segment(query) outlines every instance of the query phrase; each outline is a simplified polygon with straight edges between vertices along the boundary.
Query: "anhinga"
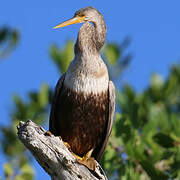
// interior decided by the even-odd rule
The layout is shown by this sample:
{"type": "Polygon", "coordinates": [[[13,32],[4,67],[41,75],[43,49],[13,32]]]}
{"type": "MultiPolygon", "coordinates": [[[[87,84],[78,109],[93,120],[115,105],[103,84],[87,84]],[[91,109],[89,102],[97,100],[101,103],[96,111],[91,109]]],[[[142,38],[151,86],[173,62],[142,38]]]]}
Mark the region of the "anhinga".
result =
{"type": "Polygon", "coordinates": [[[57,84],[52,104],[50,118],[49,131],[56,136],[61,136],[66,145],[71,151],[78,161],[78,162],[83,164],[92,170],[95,168],[93,161],[95,159],[99,161],[103,153],[111,132],[115,105],[115,92],[113,82],[109,80],[108,72],[107,68],[100,55],[100,51],[105,42],[106,32],[106,25],[103,17],[94,7],[87,7],[81,9],[75,13],[74,17],[55,27],[54,29],[78,23],[84,23],[80,28],[77,40],[74,48],[75,56],[70,64],[66,73],[62,75],[57,84]]]}

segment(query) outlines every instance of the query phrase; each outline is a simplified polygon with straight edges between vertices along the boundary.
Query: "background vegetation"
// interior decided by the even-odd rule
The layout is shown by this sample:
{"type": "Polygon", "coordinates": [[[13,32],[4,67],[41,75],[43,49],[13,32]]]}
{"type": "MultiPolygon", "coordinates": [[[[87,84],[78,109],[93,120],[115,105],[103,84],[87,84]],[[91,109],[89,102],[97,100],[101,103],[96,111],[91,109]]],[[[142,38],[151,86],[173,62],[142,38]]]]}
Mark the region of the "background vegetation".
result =
{"type": "MultiPolygon", "coordinates": [[[[166,79],[162,79],[160,75],[156,74],[152,75],[149,87],[140,93],[135,92],[133,88],[130,84],[123,84],[120,79],[122,73],[129,64],[132,57],[130,54],[123,54],[130,41],[126,37],[123,44],[107,43],[102,52],[103,57],[109,69],[110,76],[116,85],[116,111],[114,124],[112,134],[101,163],[106,171],[110,179],[132,180],[165,179],[180,179],[180,121],[179,117],[180,113],[180,64],[172,66],[166,79]]],[[[26,150],[17,138],[17,131],[16,126],[19,121],[25,121],[31,118],[35,123],[43,125],[49,114],[50,103],[52,98],[52,88],[47,84],[42,84],[38,91],[31,91],[27,92],[29,99],[25,101],[21,96],[15,95],[13,99],[14,104],[12,112],[10,114],[11,119],[8,126],[1,126],[0,129],[1,134],[0,139],[1,146],[4,154],[7,158],[7,162],[3,165],[5,178],[7,180],[12,180],[34,179],[34,175],[35,171],[32,167],[32,156],[26,150]]],[[[49,49],[52,60],[60,73],[65,73],[69,63],[73,57],[73,41],[68,41],[62,49],[53,44],[49,49]]],[[[16,30],[0,27],[0,58],[7,56],[15,48],[19,41],[19,34],[16,30]]]]}

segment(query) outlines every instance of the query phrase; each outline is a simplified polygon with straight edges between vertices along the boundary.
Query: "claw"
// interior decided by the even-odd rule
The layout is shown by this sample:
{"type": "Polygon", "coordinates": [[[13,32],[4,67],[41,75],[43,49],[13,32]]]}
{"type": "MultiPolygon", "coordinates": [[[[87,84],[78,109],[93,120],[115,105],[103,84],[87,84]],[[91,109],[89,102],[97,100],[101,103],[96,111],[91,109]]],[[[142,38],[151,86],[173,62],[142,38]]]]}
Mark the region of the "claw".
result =
{"type": "Polygon", "coordinates": [[[96,165],[95,159],[91,157],[91,155],[93,151],[93,150],[92,148],[89,152],[82,157],[79,156],[73,153],[72,152],[73,155],[76,159],[78,163],[82,164],[88,168],[89,169],[93,171],[95,171],[96,165]]]}
{"type": "MultiPolygon", "coordinates": [[[[71,147],[69,144],[69,143],[63,141],[64,144],[70,152],[72,152],[71,147]]],[[[61,138],[61,137],[60,136],[60,138],[61,138]]]]}
{"type": "Polygon", "coordinates": [[[44,135],[47,136],[52,136],[53,135],[49,130],[45,132],[44,135]]]}

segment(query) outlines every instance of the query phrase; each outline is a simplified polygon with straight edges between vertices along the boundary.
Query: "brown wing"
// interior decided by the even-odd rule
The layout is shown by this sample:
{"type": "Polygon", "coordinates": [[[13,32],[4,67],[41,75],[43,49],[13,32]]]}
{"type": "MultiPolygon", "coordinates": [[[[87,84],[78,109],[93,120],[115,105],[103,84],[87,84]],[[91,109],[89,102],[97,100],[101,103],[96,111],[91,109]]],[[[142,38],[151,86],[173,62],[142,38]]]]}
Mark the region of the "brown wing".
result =
{"type": "Polygon", "coordinates": [[[105,137],[103,142],[102,142],[100,151],[98,152],[96,156],[96,160],[98,161],[100,160],[102,156],[108,141],[110,135],[112,130],[113,120],[115,108],[115,89],[114,85],[112,81],[109,81],[108,94],[109,92],[108,96],[109,100],[109,106],[108,121],[107,129],[105,137]]]}
{"type": "Polygon", "coordinates": [[[50,132],[53,132],[51,133],[56,134],[56,128],[55,130],[54,126],[55,128],[54,123],[55,120],[54,113],[56,109],[56,106],[58,98],[60,95],[63,87],[65,76],[65,72],[60,78],[57,83],[55,90],[54,96],[53,97],[51,110],[50,114],[49,127],[50,132]]]}

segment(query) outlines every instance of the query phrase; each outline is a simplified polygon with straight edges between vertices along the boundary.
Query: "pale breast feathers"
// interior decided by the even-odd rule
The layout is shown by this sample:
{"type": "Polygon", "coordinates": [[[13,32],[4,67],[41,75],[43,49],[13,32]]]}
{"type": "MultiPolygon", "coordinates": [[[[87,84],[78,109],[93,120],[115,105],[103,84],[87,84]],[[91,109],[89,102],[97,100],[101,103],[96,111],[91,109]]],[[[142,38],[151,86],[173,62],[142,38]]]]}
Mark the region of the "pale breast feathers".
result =
{"type": "Polygon", "coordinates": [[[82,64],[83,62],[72,61],[66,74],[65,81],[65,86],[73,90],[74,91],[78,92],[93,93],[98,94],[102,92],[105,92],[108,88],[108,84],[109,80],[108,73],[107,69],[104,63],[99,63],[97,67],[97,65],[92,63],[88,65],[87,62],[83,67],[82,64]],[[80,64],[81,62],[81,66],[80,64]]]}

